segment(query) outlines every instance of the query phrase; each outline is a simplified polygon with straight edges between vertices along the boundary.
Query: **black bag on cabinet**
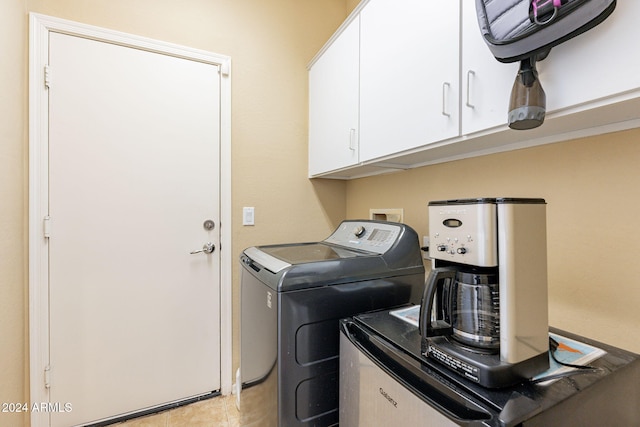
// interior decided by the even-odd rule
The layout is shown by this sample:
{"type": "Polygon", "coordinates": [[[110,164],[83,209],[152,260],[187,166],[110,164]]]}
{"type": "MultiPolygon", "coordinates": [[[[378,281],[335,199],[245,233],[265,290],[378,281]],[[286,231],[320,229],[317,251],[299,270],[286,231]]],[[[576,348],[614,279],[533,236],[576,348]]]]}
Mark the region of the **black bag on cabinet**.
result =
{"type": "Polygon", "coordinates": [[[546,97],[537,77],[536,62],[546,58],[551,48],[589,30],[605,20],[615,10],[616,0],[476,0],[476,11],[481,33],[491,52],[498,61],[506,63],[520,61],[520,69],[514,83],[510,101],[508,120],[509,126],[514,129],[530,129],[541,125],[544,121],[546,102],[546,97]]]}

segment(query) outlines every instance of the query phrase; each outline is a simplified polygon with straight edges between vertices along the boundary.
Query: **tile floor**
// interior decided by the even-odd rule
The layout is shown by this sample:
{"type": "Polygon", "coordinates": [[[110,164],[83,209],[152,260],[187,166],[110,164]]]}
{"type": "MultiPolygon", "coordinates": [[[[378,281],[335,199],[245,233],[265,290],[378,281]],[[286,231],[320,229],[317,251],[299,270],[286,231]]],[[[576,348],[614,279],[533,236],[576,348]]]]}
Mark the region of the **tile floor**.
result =
{"type": "Polygon", "coordinates": [[[225,427],[239,427],[239,414],[235,404],[235,395],[216,397],[155,414],[119,423],[113,424],[109,427],[225,427]]]}

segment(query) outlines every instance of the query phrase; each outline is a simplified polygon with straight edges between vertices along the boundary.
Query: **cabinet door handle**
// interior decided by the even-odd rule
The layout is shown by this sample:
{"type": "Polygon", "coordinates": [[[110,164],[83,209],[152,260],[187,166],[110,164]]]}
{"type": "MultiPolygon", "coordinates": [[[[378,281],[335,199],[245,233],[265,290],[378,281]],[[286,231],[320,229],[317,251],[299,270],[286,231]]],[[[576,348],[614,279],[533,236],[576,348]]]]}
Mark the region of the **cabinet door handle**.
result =
{"type": "Polygon", "coordinates": [[[466,106],[470,108],[475,108],[475,106],[471,101],[471,84],[472,76],[475,76],[475,72],[472,70],[468,70],[467,74],[466,93],[466,106]]]}
{"type": "Polygon", "coordinates": [[[351,151],[355,151],[356,149],[356,129],[354,128],[350,128],[349,131],[349,148],[351,151]]]}
{"type": "Polygon", "coordinates": [[[442,115],[449,117],[451,115],[448,111],[447,105],[448,91],[449,87],[450,89],[450,83],[448,82],[444,82],[442,88],[442,115]]]}

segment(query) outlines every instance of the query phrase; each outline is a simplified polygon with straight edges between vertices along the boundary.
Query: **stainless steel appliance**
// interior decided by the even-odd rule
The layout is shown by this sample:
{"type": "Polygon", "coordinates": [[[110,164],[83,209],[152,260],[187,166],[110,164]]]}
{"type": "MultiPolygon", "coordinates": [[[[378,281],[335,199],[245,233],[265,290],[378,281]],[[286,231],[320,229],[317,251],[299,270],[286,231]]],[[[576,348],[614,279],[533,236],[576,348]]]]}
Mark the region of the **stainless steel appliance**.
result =
{"type": "Polygon", "coordinates": [[[497,389],[486,388],[476,382],[454,373],[432,358],[423,357],[417,322],[413,325],[384,311],[359,315],[341,321],[340,354],[340,427],[428,426],[432,427],[455,426],[545,427],[552,426],[640,426],[640,356],[581,337],[551,328],[551,332],[573,340],[571,351],[556,351],[556,357],[582,350],[588,345],[598,348],[600,356],[587,363],[594,368],[561,374],[568,375],[551,382],[544,381],[536,383],[525,381],[514,386],[497,389]]]}
{"type": "Polygon", "coordinates": [[[241,256],[241,358],[238,382],[242,387],[239,402],[242,426],[330,426],[338,423],[339,319],[359,313],[412,302],[419,303],[424,283],[424,268],[417,233],[404,224],[376,221],[343,221],[331,236],[320,242],[261,246],[245,249],[241,256]]]}
{"type": "Polygon", "coordinates": [[[427,280],[420,317],[420,329],[424,338],[424,354],[438,361],[454,371],[486,387],[505,387],[522,381],[548,369],[548,329],[546,239],[546,202],[542,199],[502,198],[482,198],[438,201],[429,202],[430,253],[433,268],[427,280]]]}

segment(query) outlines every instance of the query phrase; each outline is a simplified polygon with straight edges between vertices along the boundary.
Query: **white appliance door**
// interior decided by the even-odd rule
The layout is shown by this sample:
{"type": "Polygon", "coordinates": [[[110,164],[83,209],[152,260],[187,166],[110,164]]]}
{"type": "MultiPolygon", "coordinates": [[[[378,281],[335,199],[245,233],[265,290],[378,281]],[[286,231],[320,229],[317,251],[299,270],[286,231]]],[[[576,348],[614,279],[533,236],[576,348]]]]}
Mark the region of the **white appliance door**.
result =
{"type": "Polygon", "coordinates": [[[51,426],[65,426],[105,419],[207,393],[220,389],[219,252],[190,254],[208,242],[219,245],[219,74],[217,66],[133,48],[52,32],[50,36],[49,210],[50,218],[49,261],[51,402],[65,409],[51,413],[51,426]],[[202,226],[206,220],[214,221],[212,230],[202,226]]]}

